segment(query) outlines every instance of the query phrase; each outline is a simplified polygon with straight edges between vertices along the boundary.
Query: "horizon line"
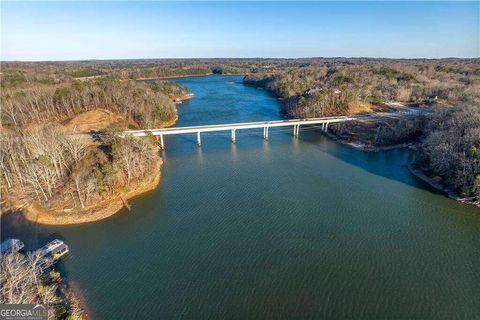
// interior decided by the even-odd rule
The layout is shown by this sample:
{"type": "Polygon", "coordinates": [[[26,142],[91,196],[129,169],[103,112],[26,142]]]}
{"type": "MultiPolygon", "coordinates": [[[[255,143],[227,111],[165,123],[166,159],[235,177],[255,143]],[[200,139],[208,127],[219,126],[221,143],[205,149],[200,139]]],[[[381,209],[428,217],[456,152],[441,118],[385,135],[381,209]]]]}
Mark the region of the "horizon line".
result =
{"type": "Polygon", "coordinates": [[[299,60],[304,59],[308,60],[315,59],[351,59],[394,60],[446,60],[450,59],[465,60],[480,59],[480,54],[479,56],[465,57],[457,57],[453,56],[445,57],[411,57],[407,58],[403,57],[383,57],[361,56],[316,56],[294,57],[260,57],[262,56],[254,57],[174,57],[152,58],[97,58],[75,59],[44,60],[4,60],[0,59],[0,63],[22,63],[29,62],[33,63],[38,62],[80,62],[103,61],[122,61],[159,60],[217,60],[224,59],[253,60],[257,59],[264,60],[299,60]]]}

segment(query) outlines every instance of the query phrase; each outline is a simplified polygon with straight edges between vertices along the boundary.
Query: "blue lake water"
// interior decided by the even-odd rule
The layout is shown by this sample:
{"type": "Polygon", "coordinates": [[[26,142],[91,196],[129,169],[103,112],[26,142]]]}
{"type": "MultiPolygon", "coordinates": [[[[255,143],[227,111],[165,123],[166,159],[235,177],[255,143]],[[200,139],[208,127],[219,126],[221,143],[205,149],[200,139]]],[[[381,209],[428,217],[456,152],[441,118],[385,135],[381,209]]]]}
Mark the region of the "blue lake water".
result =
{"type": "MultiPolygon", "coordinates": [[[[167,137],[160,187],[131,201],[132,208],[103,221],[76,226],[34,226],[13,215],[2,218],[2,239],[11,236],[21,237],[30,249],[40,246],[49,238],[62,238],[70,246],[71,254],[60,267],[81,294],[93,319],[433,319],[480,319],[480,210],[453,201],[426,187],[409,173],[406,166],[412,159],[412,153],[405,149],[373,153],[362,152],[331,141],[315,129],[302,128],[298,140],[292,136],[292,128],[270,129],[269,142],[263,141],[262,130],[237,131],[237,144],[231,144],[229,133],[202,134],[202,148],[195,146],[195,135],[167,137]]],[[[278,101],[266,92],[242,84],[242,76],[213,76],[176,79],[196,96],[178,106],[179,116],[178,126],[280,119],[278,101]]]]}

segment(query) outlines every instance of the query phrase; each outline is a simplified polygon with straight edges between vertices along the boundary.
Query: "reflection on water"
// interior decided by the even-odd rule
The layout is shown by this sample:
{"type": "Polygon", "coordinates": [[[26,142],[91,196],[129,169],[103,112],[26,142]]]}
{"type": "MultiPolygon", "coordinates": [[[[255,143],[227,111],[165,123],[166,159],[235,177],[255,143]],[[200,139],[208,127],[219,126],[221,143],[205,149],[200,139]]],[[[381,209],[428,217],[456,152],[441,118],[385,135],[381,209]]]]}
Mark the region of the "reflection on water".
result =
{"type": "MultiPolygon", "coordinates": [[[[37,247],[52,237],[62,237],[70,246],[71,254],[62,267],[81,288],[92,316],[97,319],[140,319],[202,318],[206,319],[351,318],[357,319],[412,318],[433,319],[480,318],[480,213],[478,209],[454,202],[428,189],[409,174],[406,166],[413,157],[408,150],[366,153],[340,145],[313,131],[301,130],[299,139],[292,138],[292,131],[270,129],[268,142],[263,140],[262,131],[237,131],[237,144],[230,143],[230,134],[202,134],[202,148],[197,148],[194,135],[167,137],[160,188],[132,201],[133,211],[124,211],[104,221],[72,227],[54,227],[32,226],[15,215],[3,218],[2,238],[14,235],[23,238],[29,248],[37,247]]],[[[277,101],[266,92],[243,86],[238,76],[211,76],[178,79],[195,94],[194,99],[179,105],[180,125],[187,125],[280,119],[277,101]]]]}

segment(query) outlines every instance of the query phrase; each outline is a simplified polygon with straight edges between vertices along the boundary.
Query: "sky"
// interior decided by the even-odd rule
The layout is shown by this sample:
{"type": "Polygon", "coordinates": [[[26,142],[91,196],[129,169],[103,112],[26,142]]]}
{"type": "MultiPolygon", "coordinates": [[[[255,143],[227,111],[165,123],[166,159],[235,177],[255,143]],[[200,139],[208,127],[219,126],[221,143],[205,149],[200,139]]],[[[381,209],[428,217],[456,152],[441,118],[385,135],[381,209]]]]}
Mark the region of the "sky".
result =
{"type": "Polygon", "coordinates": [[[167,58],[260,57],[285,58],[308,57],[374,57],[407,58],[480,57],[479,35],[479,2],[131,2],[7,2],[1,1],[1,60],[67,60],[167,58]]]}

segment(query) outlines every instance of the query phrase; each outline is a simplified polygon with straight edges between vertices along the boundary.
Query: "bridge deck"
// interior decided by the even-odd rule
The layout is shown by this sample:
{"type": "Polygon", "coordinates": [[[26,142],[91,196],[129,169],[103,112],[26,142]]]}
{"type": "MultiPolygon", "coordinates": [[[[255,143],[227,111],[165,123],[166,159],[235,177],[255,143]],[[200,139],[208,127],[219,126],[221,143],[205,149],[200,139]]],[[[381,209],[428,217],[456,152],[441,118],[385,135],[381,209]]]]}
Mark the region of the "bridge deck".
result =
{"type": "Polygon", "coordinates": [[[333,123],[364,119],[368,119],[368,116],[342,116],[340,117],[331,117],[321,118],[303,119],[281,120],[270,121],[252,122],[208,125],[196,126],[179,127],[155,129],[133,130],[125,131],[125,134],[136,136],[145,136],[147,131],[151,132],[154,135],[170,135],[201,132],[222,131],[258,128],[305,125],[329,123],[333,123]]]}
{"type": "Polygon", "coordinates": [[[418,115],[419,111],[410,109],[406,111],[396,112],[375,113],[352,116],[343,116],[316,118],[296,119],[238,123],[195,126],[179,127],[154,129],[134,130],[125,131],[124,136],[129,135],[139,137],[145,136],[150,133],[155,136],[159,136],[160,144],[161,148],[164,148],[163,136],[168,135],[186,134],[191,133],[196,133],[197,137],[197,145],[201,145],[200,135],[202,132],[225,131],[231,131],[231,139],[235,144],[235,131],[245,129],[264,128],[264,138],[268,140],[268,128],[289,126],[293,126],[293,136],[298,137],[300,126],[305,125],[309,125],[322,124],[322,130],[327,132],[329,123],[337,123],[358,120],[379,120],[383,119],[405,117],[418,115]]]}

